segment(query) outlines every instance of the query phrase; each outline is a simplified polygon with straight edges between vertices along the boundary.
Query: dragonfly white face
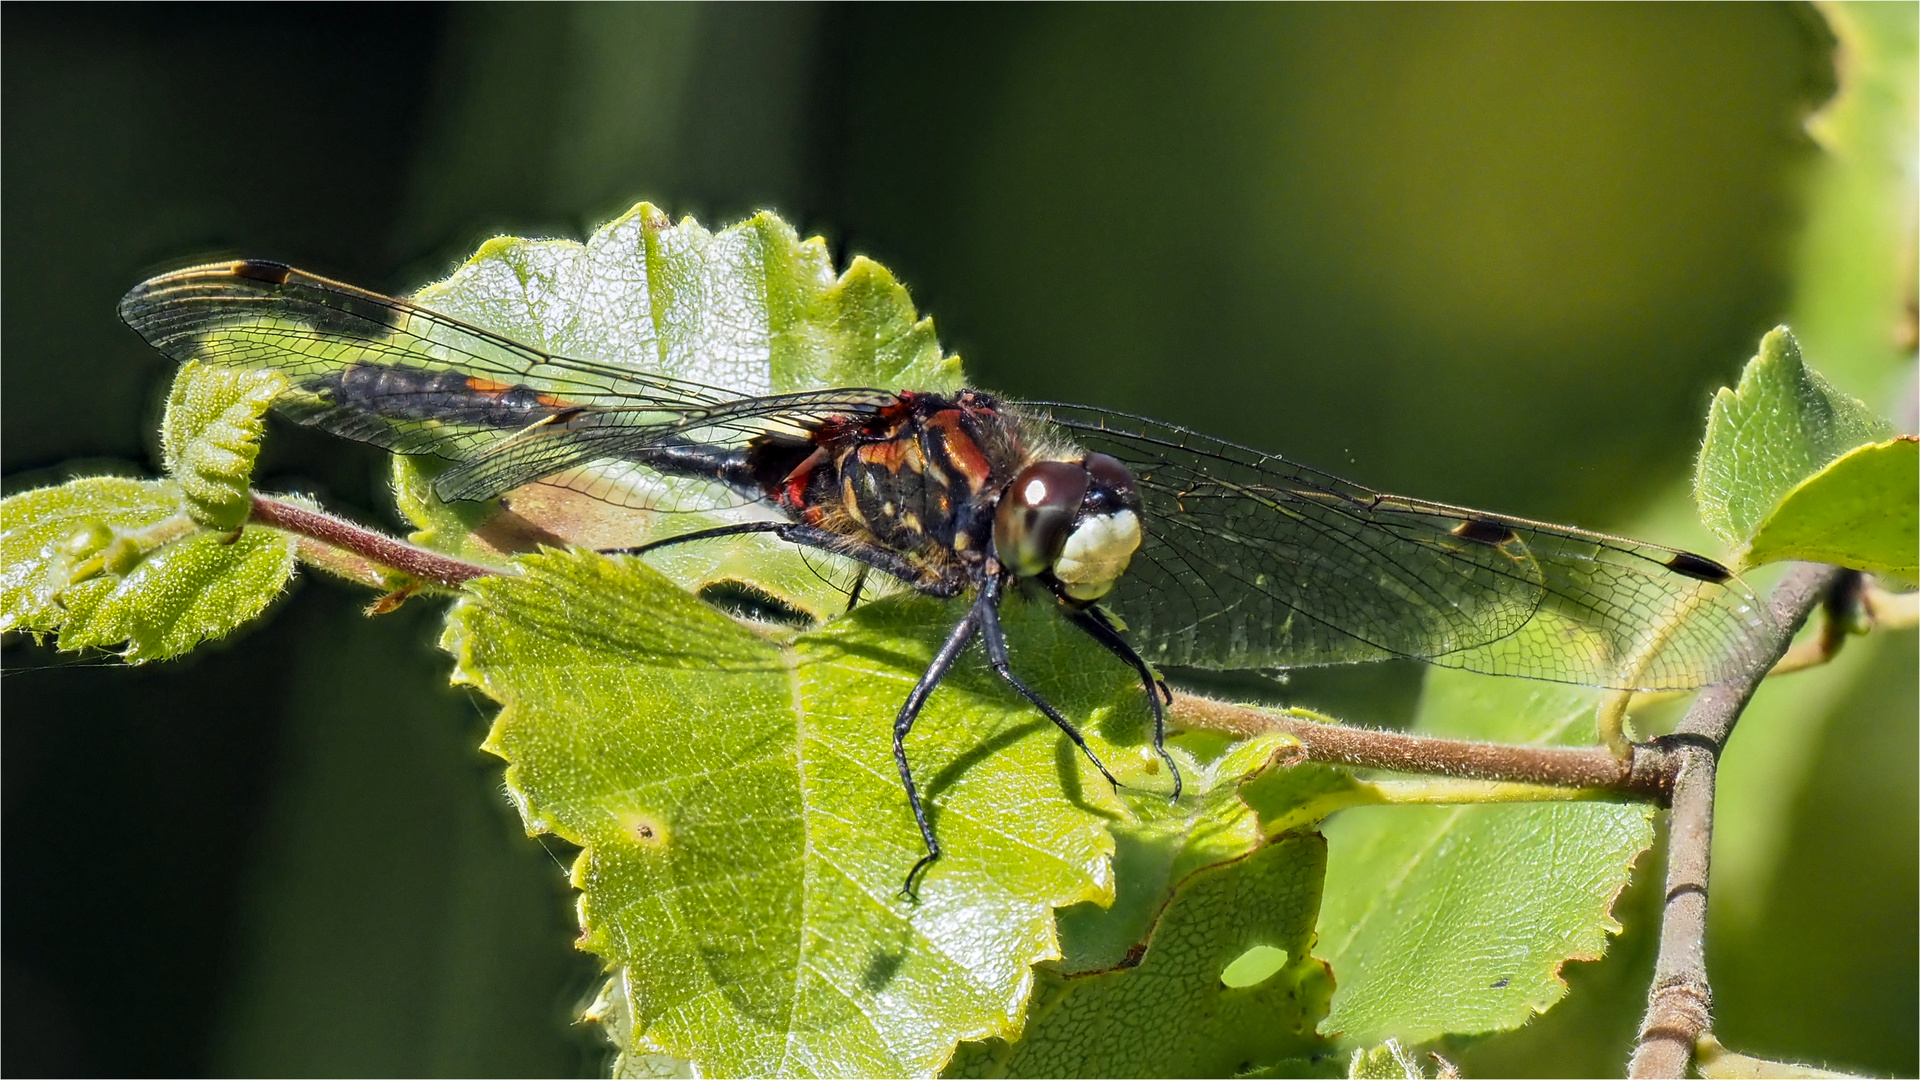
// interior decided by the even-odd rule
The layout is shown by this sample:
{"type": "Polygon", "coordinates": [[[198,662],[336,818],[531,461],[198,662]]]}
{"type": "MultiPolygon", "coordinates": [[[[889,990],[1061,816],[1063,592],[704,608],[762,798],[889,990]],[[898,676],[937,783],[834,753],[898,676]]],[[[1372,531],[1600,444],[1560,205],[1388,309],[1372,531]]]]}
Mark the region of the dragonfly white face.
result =
{"type": "Polygon", "coordinates": [[[1139,515],[1127,508],[1115,512],[1089,515],[1075,526],[1053,568],[1054,575],[1061,583],[1066,593],[1075,600],[1092,601],[1108,593],[1127,567],[1142,538],[1139,515]]]}

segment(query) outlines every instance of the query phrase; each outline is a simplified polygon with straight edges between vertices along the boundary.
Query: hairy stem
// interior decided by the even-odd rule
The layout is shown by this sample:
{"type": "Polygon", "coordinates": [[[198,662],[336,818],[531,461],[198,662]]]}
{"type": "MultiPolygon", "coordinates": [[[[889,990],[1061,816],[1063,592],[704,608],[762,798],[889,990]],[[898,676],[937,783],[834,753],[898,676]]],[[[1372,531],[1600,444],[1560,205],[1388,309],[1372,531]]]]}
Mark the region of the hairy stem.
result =
{"type": "Polygon", "coordinates": [[[1169,715],[1178,726],[1246,737],[1278,732],[1298,739],[1307,760],[1407,773],[1580,789],[1598,789],[1663,802],[1672,773],[1666,748],[1641,746],[1624,759],[1603,747],[1557,747],[1484,743],[1354,727],[1325,722],[1302,710],[1269,711],[1224,703],[1176,691],[1169,715]]]}
{"type": "Polygon", "coordinates": [[[1629,1068],[1629,1077],[1684,1077],[1698,1038],[1711,1026],[1711,993],[1704,956],[1715,776],[1718,756],[1751,696],[1776,662],[1786,654],[1796,631],[1848,572],[1830,566],[1799,565],[1773,593],[1769,602],[1776,629],[1766,657],[1747,676],[1705,688],[1672,734],[1655,741],[1671,749],[1678,766],[1672,788],[1665,897],[1658,957],[1648,1007],[1629,1068]]]}
{"type": "MultiPolygon", "coordinates": [[[[250,523],[286,531],[352,554],[372,564],[390,569],[418,581],[444,588],[457,588],[465,581],[497,572],[492,569],[442,555],[339,518],[254,492],[251,496],[252,508],[250,523]]],[[[359,581],[362,575],[336,570],[359,581]]]]}

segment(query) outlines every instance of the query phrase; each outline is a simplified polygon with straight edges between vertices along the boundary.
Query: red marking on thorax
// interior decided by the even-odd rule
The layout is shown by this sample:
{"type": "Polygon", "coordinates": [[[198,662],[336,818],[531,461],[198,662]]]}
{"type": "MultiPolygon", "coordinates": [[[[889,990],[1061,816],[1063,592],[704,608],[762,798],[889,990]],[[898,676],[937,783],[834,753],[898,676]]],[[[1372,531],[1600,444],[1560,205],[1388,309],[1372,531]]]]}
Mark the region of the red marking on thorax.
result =
{"type": "Polygon", "coordinates": [[[917,441],[903,436],[896,436],[884,441],[864,443],[858,446],[855,452],[859,461],[864,464],[884,468],[897,475],[904,465],[916,473],[925,472],[917,441]]]}
{"type": "Polygon", "coordinates": [[[927,426],[941,441],[950,460],[966,479],[971,490],[976,493],[983,489],[992,479],[992,466],[978,444],[964,426],[962,410],[946,409],[927,418],[927,426]]]}
{"type": "Polygon", "coordinates": [[[827,450],[823,447],[816,450],[791,471],[783,481],[776,497],[778,502],[784,507],[802,512],[810,523],[815,523],[824,512],[818,507],[809,505],[806,497],[807,487],[814,471],[827,460],[827,450]]]}

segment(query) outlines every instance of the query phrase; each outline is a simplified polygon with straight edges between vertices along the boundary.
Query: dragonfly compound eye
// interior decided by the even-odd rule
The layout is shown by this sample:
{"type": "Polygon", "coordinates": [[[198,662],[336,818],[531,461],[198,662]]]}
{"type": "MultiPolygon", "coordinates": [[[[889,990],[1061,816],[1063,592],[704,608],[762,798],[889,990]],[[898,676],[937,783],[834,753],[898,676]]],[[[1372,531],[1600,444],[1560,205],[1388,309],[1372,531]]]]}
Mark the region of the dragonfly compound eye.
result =
{"type": "Polygon", "coordinates": [[[1125,509],[1139,513],[1140,505],[1138,487],[1130,470],[1118,459],[1106,454],[1095,452],[1087,455],[1083,462],[1083,467],[1092,479],[1087,505],[1090,511],[1125,509]]]}
{"type": "Polygon", "coordinates": [[[1000,500],[995,516],[994,541],[996,558],[1018,577],[1033,577],[1049,569],[1062,552],[1091,487],[1091,477],[1079,463],[1044,461],[1032,464],[1019,473],[1000,500]]]}

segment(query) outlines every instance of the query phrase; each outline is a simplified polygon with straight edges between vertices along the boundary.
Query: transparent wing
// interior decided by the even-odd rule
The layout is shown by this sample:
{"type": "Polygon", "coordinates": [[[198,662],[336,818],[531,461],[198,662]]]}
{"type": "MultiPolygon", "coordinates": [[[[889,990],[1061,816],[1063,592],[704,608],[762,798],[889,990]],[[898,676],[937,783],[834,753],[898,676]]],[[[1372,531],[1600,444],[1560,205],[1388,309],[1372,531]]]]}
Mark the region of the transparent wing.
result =
{"type": "MultiPolygon", "coordinates": [[[[599,462],[632,464],[643,451],[679,444],[734,444],[770,430],[800,435],[819,420],[861,413],[894,399],[884,391],[856,389],[744,398],[720,388],[649,374],[627,366],[555,356],[411,303],[264,261],[237,261],[196,267],[152,278],[128,293],[119,306],[122,318],[154,346],[176,360],[280,371],[292,384],[275,406],[298,422],[402,453],[431,454],[459,463],[435,480],[442,499],[485,499],[529,482],[599,462]]],[[[597,478],[578,482],[608,492],[625,489],[597,478]]]]}
{"type": "Polygon", "coordinates": [[[1288,667],[1407,657],[1488,673],[1615,688],[1684,689],[1728,679],[1751,668],[1767,623],[1764,606],[1728,570],[1701,556],[1596,533],[1386,495],[1251,449],[1125,413],[1039,402],[1025,407],[1061,426],[1086,448],[1115,456],[1129,464],[1142,488],[1147,540],[1107,603],[1128,625],[1128,637],[1151,661],[1211,668],[1288,667]]]}

